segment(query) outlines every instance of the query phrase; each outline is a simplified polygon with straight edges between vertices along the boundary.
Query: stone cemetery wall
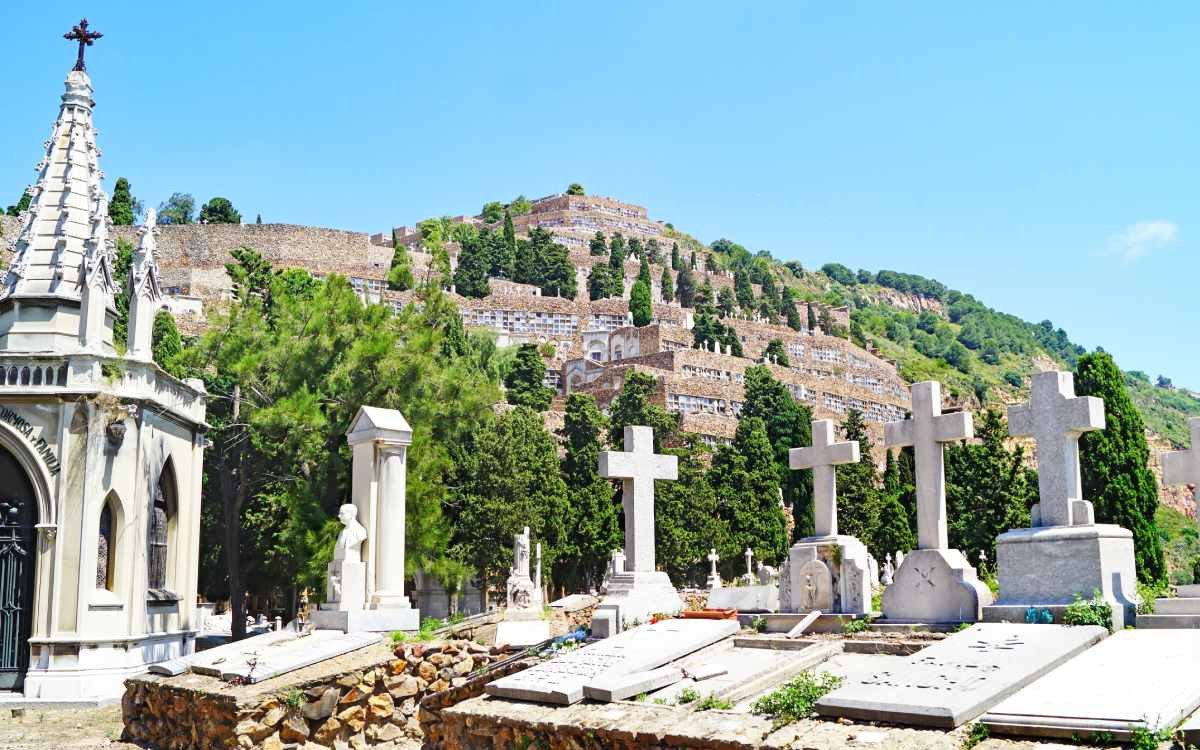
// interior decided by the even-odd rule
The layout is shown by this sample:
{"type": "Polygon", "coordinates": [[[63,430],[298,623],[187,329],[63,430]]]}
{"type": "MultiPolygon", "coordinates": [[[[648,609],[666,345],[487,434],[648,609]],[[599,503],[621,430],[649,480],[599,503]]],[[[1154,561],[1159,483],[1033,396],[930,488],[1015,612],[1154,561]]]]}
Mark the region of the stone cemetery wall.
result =
{"type": "Polygon", "coordinates": [[[275,749],[299,743],[312,750],[331,748],[339,741],[356,746],[422,738],[421,722],[437,723],[437,709],[482,694],[484,683],[526,667],[518,662],[481,677],[477,672],[506,657],[501,653],[467,640],[438,643],[389,645],[381,644],[253,685],[231,686],[215,678],[186,674],[171,678],[149,676],[127,680],[122,705],[125,740],[157,747],[275,749]],[[418,715],[418,706],[425,698],[439,696],[422,720],[418,715]]]}

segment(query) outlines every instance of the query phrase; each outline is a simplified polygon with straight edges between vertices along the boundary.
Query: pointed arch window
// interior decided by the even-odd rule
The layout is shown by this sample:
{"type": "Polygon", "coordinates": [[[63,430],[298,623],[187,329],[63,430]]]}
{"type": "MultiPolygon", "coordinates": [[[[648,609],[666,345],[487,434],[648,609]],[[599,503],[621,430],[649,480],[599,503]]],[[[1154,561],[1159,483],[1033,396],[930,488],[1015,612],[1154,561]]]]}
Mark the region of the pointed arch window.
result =
{"type": "Polygon", "coordinates": [[[97,542],[96,588],[114,591],[115,553],[114,527],[111,500],[106,500],[100,515],[97,542]]]}
{"type": "Polygon", "coordinates": [[[152,590],[165,591],[167,587],[168,533],[169,509],[166,496],[160,483],[155,489],[150,511],[148,541],[148,587],[152,590]]]}

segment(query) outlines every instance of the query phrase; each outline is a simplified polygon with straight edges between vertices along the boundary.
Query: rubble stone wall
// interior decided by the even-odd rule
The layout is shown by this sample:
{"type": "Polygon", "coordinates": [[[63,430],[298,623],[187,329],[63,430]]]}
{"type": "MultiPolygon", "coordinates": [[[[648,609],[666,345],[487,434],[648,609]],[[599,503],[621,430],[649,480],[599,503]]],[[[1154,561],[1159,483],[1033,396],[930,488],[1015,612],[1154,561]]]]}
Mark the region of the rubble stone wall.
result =
{"type": "Polygon", "coordinates": [[[270,689],[255,691],[252,686],[213,687],[214,679],[185,675],[175,678],[140,677],[127,681],[122,704],[124,740],[165,748],[275,750],[300,745],[310,750],[340,746],[360,747],[419,741],[423,735],[417,706],[431,696],[442,696],[430,706],[450,705],[482,693],[485,683],[517,669],[511,665],[483,676],[480,670],[505,657],[469,640],[440,643],[398,645],[393,652],[380,648],[380,658],[366,665],[288,684],[285,677],[270,679],[270,689]]]}

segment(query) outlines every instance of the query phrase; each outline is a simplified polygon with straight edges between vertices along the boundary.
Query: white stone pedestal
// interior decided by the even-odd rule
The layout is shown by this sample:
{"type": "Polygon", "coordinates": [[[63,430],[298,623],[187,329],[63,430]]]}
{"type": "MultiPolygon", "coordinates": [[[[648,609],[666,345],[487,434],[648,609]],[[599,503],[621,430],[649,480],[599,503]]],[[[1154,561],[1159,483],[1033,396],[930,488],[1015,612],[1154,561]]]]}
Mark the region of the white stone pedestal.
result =
{"type": "Polygon", "coordinates": [[[991,603],[992,597],[989,588],[978,579],[976,572],[959,550],[952,549],[917,549],[905,556],[894,577],[893,584],[883,592],[882,607],[884,620],[894,622],[945,623],[977,622],[981,616],[981,608],[991,603]]]}
{"type": "Polygon", "coordinates": [[[677,614],[684,609],[684,603],[665,572],[657,571],[615,573],[610,579],[607,594],[598,606],[613,605],[619,608],[622,621],[625,627],[631,626],[634,622],[647,623],[654,614],[677,614]]]}
{"type": "Polygon", "coordinates": [[[327,567],[327,595],[331,600],[322,606],[332,610],[355,611],[364,609],[365,594],[366,566],[362,561],[346,559],[341,561],[333,561],[327,567]]]}
{"type": "Polygon", "coordinates": [[[868,553],[866,547],[856,537],[841,535],[805,538],[792,546],[779,578],[779,610],[785,613],[819,611],[826,614],[865,614],[871,611],[868,553]]]}
{"type": "Polygon", "coordinates": [[[1056,526],[1011,530],[997,537],[997,569],[1001,598],[992,606],[984,607],[983,618],[988,622],[1005,621],[1023,623],[1028,607],[1050,610],[1056,622],[1061,622],[1062,612],[1078,593],[1084,600],[1091,599],[1095,589],[1112,606],[1114,631],[1134,622],[1138,602],[1133,539],[1130,531],[1112,523],[1079,526],[1056,526]]]}

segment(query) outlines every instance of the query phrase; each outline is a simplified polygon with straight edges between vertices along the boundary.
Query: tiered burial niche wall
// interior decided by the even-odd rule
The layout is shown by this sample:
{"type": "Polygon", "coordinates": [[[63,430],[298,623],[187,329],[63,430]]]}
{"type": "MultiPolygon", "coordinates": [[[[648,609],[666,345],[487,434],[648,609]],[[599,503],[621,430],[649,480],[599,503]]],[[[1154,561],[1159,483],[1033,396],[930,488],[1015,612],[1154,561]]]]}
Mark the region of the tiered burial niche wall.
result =
{"type": "MultiPolygon", "coordinates": [[[[187,674],[171,677],[148,676],[127,680],[123,702],[124,740],[162,748],[208,750],[229,748],[279,750],[285,747],[327,748],[380,746],[415,746],[423,737],[417,708],[424,698],[437,697],[433,705],[450,705],[481,694],[485,683],[527,666],[519,661],[484,672],[507,657],[472,641],[450,641],[396,646],[382,643],[255,684],[234,686],[215,677],[187,674]]],[[[436,724],[436,713],[420,720],[436,724]]]]}

